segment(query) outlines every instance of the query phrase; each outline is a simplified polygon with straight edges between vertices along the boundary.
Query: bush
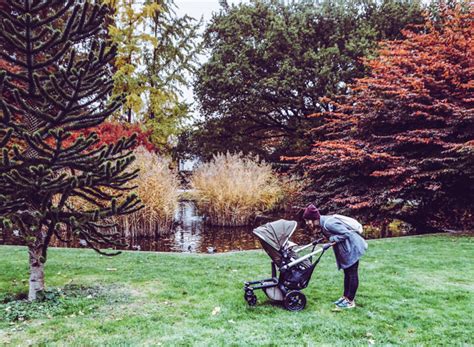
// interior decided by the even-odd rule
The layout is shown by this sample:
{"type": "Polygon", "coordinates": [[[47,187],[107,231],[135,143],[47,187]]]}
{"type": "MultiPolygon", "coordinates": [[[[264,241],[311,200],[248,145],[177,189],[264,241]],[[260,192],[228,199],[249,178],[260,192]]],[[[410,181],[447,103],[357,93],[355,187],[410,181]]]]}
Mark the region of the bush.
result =
{"type": "Polygon", "coordinates": [[[191,185],[194,190],[193,194],[198,208],[210,224],[224,226],[233,226],[249,224],[252,218],[258,213],[272,209],[282,197],[283,190],[277,177],[270,165],[250,157],[245,157],[241,154],[232,154],[228,153],[215,155],[211,161],[202,165],[196,170],[191,179],[191,185]]]}
{"type": "Polygon", "coordinates": [[[150,142],[151,131],[145,129],[139,124],[133,124],[121,122],[107,121],[95,127],[93,127],[79,131],[72,132],[71,136],[65,141],[67,144],[71,144],[80,136],[86,137],[93,132],[97,133],[99,136],[99,141],[93,148],[97,148],[104,144],[108,144],[115,143],[123,137],[127,138],[133,135],[136,135],[136,143],[135,148],[142,146],[146,148],[149,152],[158,152],[158,148],[154,144],[150,142]]]}

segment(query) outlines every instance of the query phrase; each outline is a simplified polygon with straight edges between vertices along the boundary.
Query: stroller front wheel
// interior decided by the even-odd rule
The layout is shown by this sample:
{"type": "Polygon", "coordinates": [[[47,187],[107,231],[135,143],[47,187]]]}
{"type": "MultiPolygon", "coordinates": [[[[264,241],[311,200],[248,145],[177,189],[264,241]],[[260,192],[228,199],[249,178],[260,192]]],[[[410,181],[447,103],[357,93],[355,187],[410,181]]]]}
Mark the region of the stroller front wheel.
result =
{"type": "Polygon", "coordinates": [[[304,309],[306,305],[306,298],[304,294],[302,292],[295,290],[296,291],[291,291],[286,294],[284,301],[284,306],[287,310],[292,311],[299,311],[304,309]]]}
{"type": "Polygon", "coordinates": [[[255,306],[257,302],[257,298],[255,294],[251,291],[249,290],[250,291],[246,291],[244,295],[244,299],[245,299],[249,306],[255,306]]]}

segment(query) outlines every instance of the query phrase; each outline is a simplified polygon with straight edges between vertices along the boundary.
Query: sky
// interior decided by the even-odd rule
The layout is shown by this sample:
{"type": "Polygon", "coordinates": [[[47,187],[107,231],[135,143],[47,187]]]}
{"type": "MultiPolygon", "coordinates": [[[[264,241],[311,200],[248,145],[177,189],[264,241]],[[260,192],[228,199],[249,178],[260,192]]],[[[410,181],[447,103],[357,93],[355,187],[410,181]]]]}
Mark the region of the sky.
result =
{"type": "MultiPolygon", "coordinates": [[[[218,0],[174,0],[175,4],[177,8],[177,14],[182,15],[186,14],[198,19],[203,16],[206,21],[210,19],[212,15],[212,12],[218,11],[220,7],[218,0]]],[[[227,0],[228,4],[234,4],[249,1],[235,0],[227,0]]]]}

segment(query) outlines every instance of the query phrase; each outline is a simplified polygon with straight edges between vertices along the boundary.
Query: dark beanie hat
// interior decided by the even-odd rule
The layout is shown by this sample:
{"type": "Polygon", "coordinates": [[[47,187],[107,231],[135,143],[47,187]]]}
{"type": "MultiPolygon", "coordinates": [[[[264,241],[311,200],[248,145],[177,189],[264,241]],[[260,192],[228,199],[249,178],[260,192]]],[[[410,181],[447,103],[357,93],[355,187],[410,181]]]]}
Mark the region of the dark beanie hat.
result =
{"type": "Polygon", "coordinates": [[[320,218],[320,213],[318,209],[312,203],[305,208],[303,215],[303,219],[312,220],[319,220],[320,218]]]}

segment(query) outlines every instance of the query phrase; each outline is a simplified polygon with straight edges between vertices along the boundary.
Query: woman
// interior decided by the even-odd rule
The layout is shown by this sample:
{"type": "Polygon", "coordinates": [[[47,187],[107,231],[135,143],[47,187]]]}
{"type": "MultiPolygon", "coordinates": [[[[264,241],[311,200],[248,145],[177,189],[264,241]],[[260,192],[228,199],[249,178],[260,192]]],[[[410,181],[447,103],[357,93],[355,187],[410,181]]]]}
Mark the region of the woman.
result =
{"type": "Polygon", "coordinates": [[[303,217],[306,224],[313,232],[320,228],[322,232],[331,243],[335,243],[333,247],[338,268],[344,270],[344,295],[335,302],[336,306],[343,309],[355,308],[355,297],[358,287],[358,273],[359,259],[365,252],[368,246],[366,242],[352,226],[337,215],[320,215],[319,211],[312,203],[304,210],[303,217]]]}

